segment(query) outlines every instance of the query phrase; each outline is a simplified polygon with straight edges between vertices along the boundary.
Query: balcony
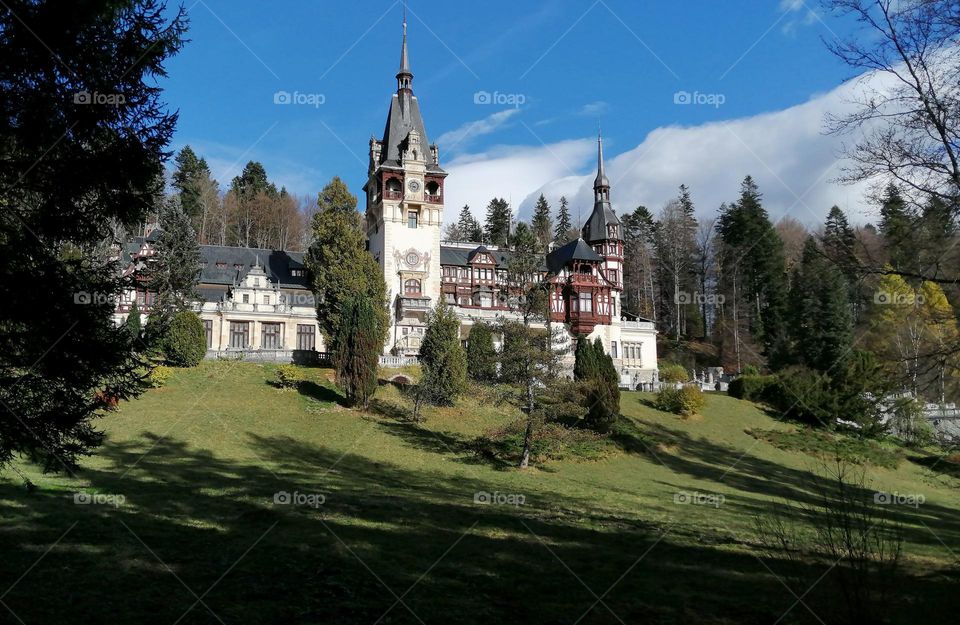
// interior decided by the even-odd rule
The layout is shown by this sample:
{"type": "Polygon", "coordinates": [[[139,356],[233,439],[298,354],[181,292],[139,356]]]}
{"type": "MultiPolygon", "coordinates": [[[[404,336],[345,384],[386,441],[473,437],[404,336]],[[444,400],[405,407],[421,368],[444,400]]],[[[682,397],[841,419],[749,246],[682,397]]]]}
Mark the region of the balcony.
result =
{"type": "Polygon", "coordinates": [[[383,194],[385,199],[396,200],[402,199],[402,191],[396,190],[385,190],[383,194]]]}
{"type": "Polygon", "coordinates": [[[426,202],[439,204],[442,200],[439,194],[434,195],[432,194],[425,194],[424,198],[426,202]]]}

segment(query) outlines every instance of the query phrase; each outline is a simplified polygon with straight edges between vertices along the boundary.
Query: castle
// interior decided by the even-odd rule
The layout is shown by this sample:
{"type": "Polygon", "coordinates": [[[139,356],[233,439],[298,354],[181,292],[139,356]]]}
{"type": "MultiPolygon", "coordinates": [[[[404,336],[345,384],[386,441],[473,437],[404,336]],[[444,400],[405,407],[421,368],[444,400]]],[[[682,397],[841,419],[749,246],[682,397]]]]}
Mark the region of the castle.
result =
{"type": "MultiPolygon", "coordinates": [[[[382,267],[387,288],[391,322],[383,361],[403,362],[417,356],[429,313],[441,299],[454,308],[461,320],[460,338],[465,341],[474,323],[518,316],[510,307],[507,274],[511,250],[475,242],[441,241],[446,171],[441,167],[438,146],[430,144],[413,88],[405,23],[396,91],[392,96],[382,139],[370,139],[367,183],[363,186],[368,249],[382,267]]],[[[302,253],[272,250],[202,245],[195,309],[205,324],[209,357],[242,352],[246,357],[279,361],[310,360],[310,355],[324,352],[302,253]]],[[[593,210],[576,240],[547,252],[537,279],[549,284],[549,322],[564,326],[567,346],[577,337],[599,338],[621,374],[621,385],[632,387],[657,380],[656,330],[652,320],[626,318],[622,310],[624,245],[622,226],[610,203],[610,183],[604,171],[602,138],[598,138],[593,210]]],[[[136,273],[152,257],[156,231],[133,239],[123,253],[130,262],[127,272],[136,273]]],[[[137,300],[140,311],[149,312],[153,294],[138,287],[125,294],[117,306],[115,318],[120,323],[137,300]]],[[[571,349],[566,363],[572,367],[571,349]]]]}
{"type": "MultiPolygon", "coordinates": [[[[475,242],[467,243],[440,240],[447,172],[441,167],[438,146],[430,144],[413,85],[404,24],[396,93],[392,96],[382,139],[370,138],[368,179],[363,188],[366,200],[366,224],[369,249],[383,269],[391,308],[391,330],[385,352],[397,355],[416,355],[426,326],[426,315],[441,299],[452,306],[462,320],[461,337],[466,338],[473,323],[514,316],[508,302],[507,268],[511,251],[475,242]]],[[[625,320],[621,307],[624,246],[621,224],[610,204],[610,184],[604,170],[602,140],[599,136],[593,210],[581,231],[581,237],[547,253],[540,277],[549,283],[550,321],[566,324],[570,338],[578,336],[599,337],[621,372],[626,385],[652,381],[657,367],[656,332],[651,320],[625,320]]]]}

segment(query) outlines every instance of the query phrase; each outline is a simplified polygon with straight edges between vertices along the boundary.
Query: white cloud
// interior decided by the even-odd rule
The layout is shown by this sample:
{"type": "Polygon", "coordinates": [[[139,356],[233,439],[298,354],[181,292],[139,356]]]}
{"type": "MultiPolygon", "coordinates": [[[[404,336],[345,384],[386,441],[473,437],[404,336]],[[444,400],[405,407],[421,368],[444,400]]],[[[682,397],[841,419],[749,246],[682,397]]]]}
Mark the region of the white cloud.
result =
{"type": "Polygon", "coordinates": [[[593,158],[595,142],[590,139],[564,141],[546,146],[498,146],[484,153],[460,156],[443,165],[450,175],[445,186],[445,221],[455,220],[463,204],[469,204],[475,217],[483,219],[487,203],[495,196],[511,200],[514,206],[547,181],[556,181],[549,197],[561,187],[576,191],[581,181],[577,173],[583,171],[588,162],[593,158]]]}
{"type": "Polygon", "coordinates": [[[492,114],[484,118],[466,123],[455,129],[444,133],[437,138],[436,143],[445,151],[466,147],[473,139],[494,132],[506,123],[510,118],[519,113],[520,108],[510,108],[492,114]]]}
{"type": "Polygon", "coordinates": [[[608,104],[603,101],[596,101],[583,105],[579,111],[579,114],[585,116],[595,116],[604,114],[608,108],[608,104]]]}
{"type": "MultiPolygon", "coordinates": [[[[876,221],[875,209],[865,203],[866,185],[841,185],[831,181],[840,174],[839,152],[842,138],[823,134],[824,113],[845,111],[857,85],[852,80],[831,91],[784,110],[750,117],[687,127],[669,126],[651,131],[639,146],[614,156],[607,147],[607,174],[611,181],[613,206],[622,214],[642,204],[655,211],[676,195],[679,184],[689,185],[700,217],[714,217],[721,203],[737,199],[741,180],[748,174],[753,176],[764,196],[764,204],[774,221],[787,214],[811,226],[821,222],[832,205],[840,205],[854,222],[876,221]]],[[[491,196],[511,197],[521,217],[528,218],[537,195],[544,193],[555,209],[560,195],[568,196],[574,220],[578,211],[585,220],[592,206],[595,140],[588,138],[535,147],[507,146],[479,154],[461,156],[446,165],[450,175],[446,185],[448,220],[465,203],[469,203],[478,219],[491,196]]]]}

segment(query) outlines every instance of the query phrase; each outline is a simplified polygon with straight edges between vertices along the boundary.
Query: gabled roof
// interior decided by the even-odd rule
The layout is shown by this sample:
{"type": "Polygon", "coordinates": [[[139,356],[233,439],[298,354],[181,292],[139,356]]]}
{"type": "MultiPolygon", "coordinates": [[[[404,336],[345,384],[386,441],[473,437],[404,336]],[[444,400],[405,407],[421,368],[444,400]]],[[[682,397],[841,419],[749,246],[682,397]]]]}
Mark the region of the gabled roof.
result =
{"type": "Polygon", "coordinates": [[[506,250],[499,250],[491,251],[481,244],[477,248],[471,249],[463,247],[445,246],[441,246],[440,265],[461,266],[466,267],[475,255],[479,253],[485,253],[491,256],[495,262],[497,267],[505,268],[509,262],[510,252],[506,250]]]}
{"type": "Polygon", "coordinates": [[[553,251],[547,255],[546,259],[548,271],[553,274],[559,273],[565,267],[575,260],[590,262],[602,262],[604,259],[591,248],[582,238],[578,238],[553,251]]]}

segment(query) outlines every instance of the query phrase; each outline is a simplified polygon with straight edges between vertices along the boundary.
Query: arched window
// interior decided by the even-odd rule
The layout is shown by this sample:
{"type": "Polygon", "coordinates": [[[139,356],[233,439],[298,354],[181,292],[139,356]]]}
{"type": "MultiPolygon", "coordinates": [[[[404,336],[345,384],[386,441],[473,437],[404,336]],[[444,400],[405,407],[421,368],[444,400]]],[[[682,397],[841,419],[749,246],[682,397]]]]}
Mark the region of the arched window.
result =
{"type": "Polygon", "coordinates": [[[409,279],[404,282],[404,293],[407,295],[421,295],[421,281],[418,279],[409,279]]]}

